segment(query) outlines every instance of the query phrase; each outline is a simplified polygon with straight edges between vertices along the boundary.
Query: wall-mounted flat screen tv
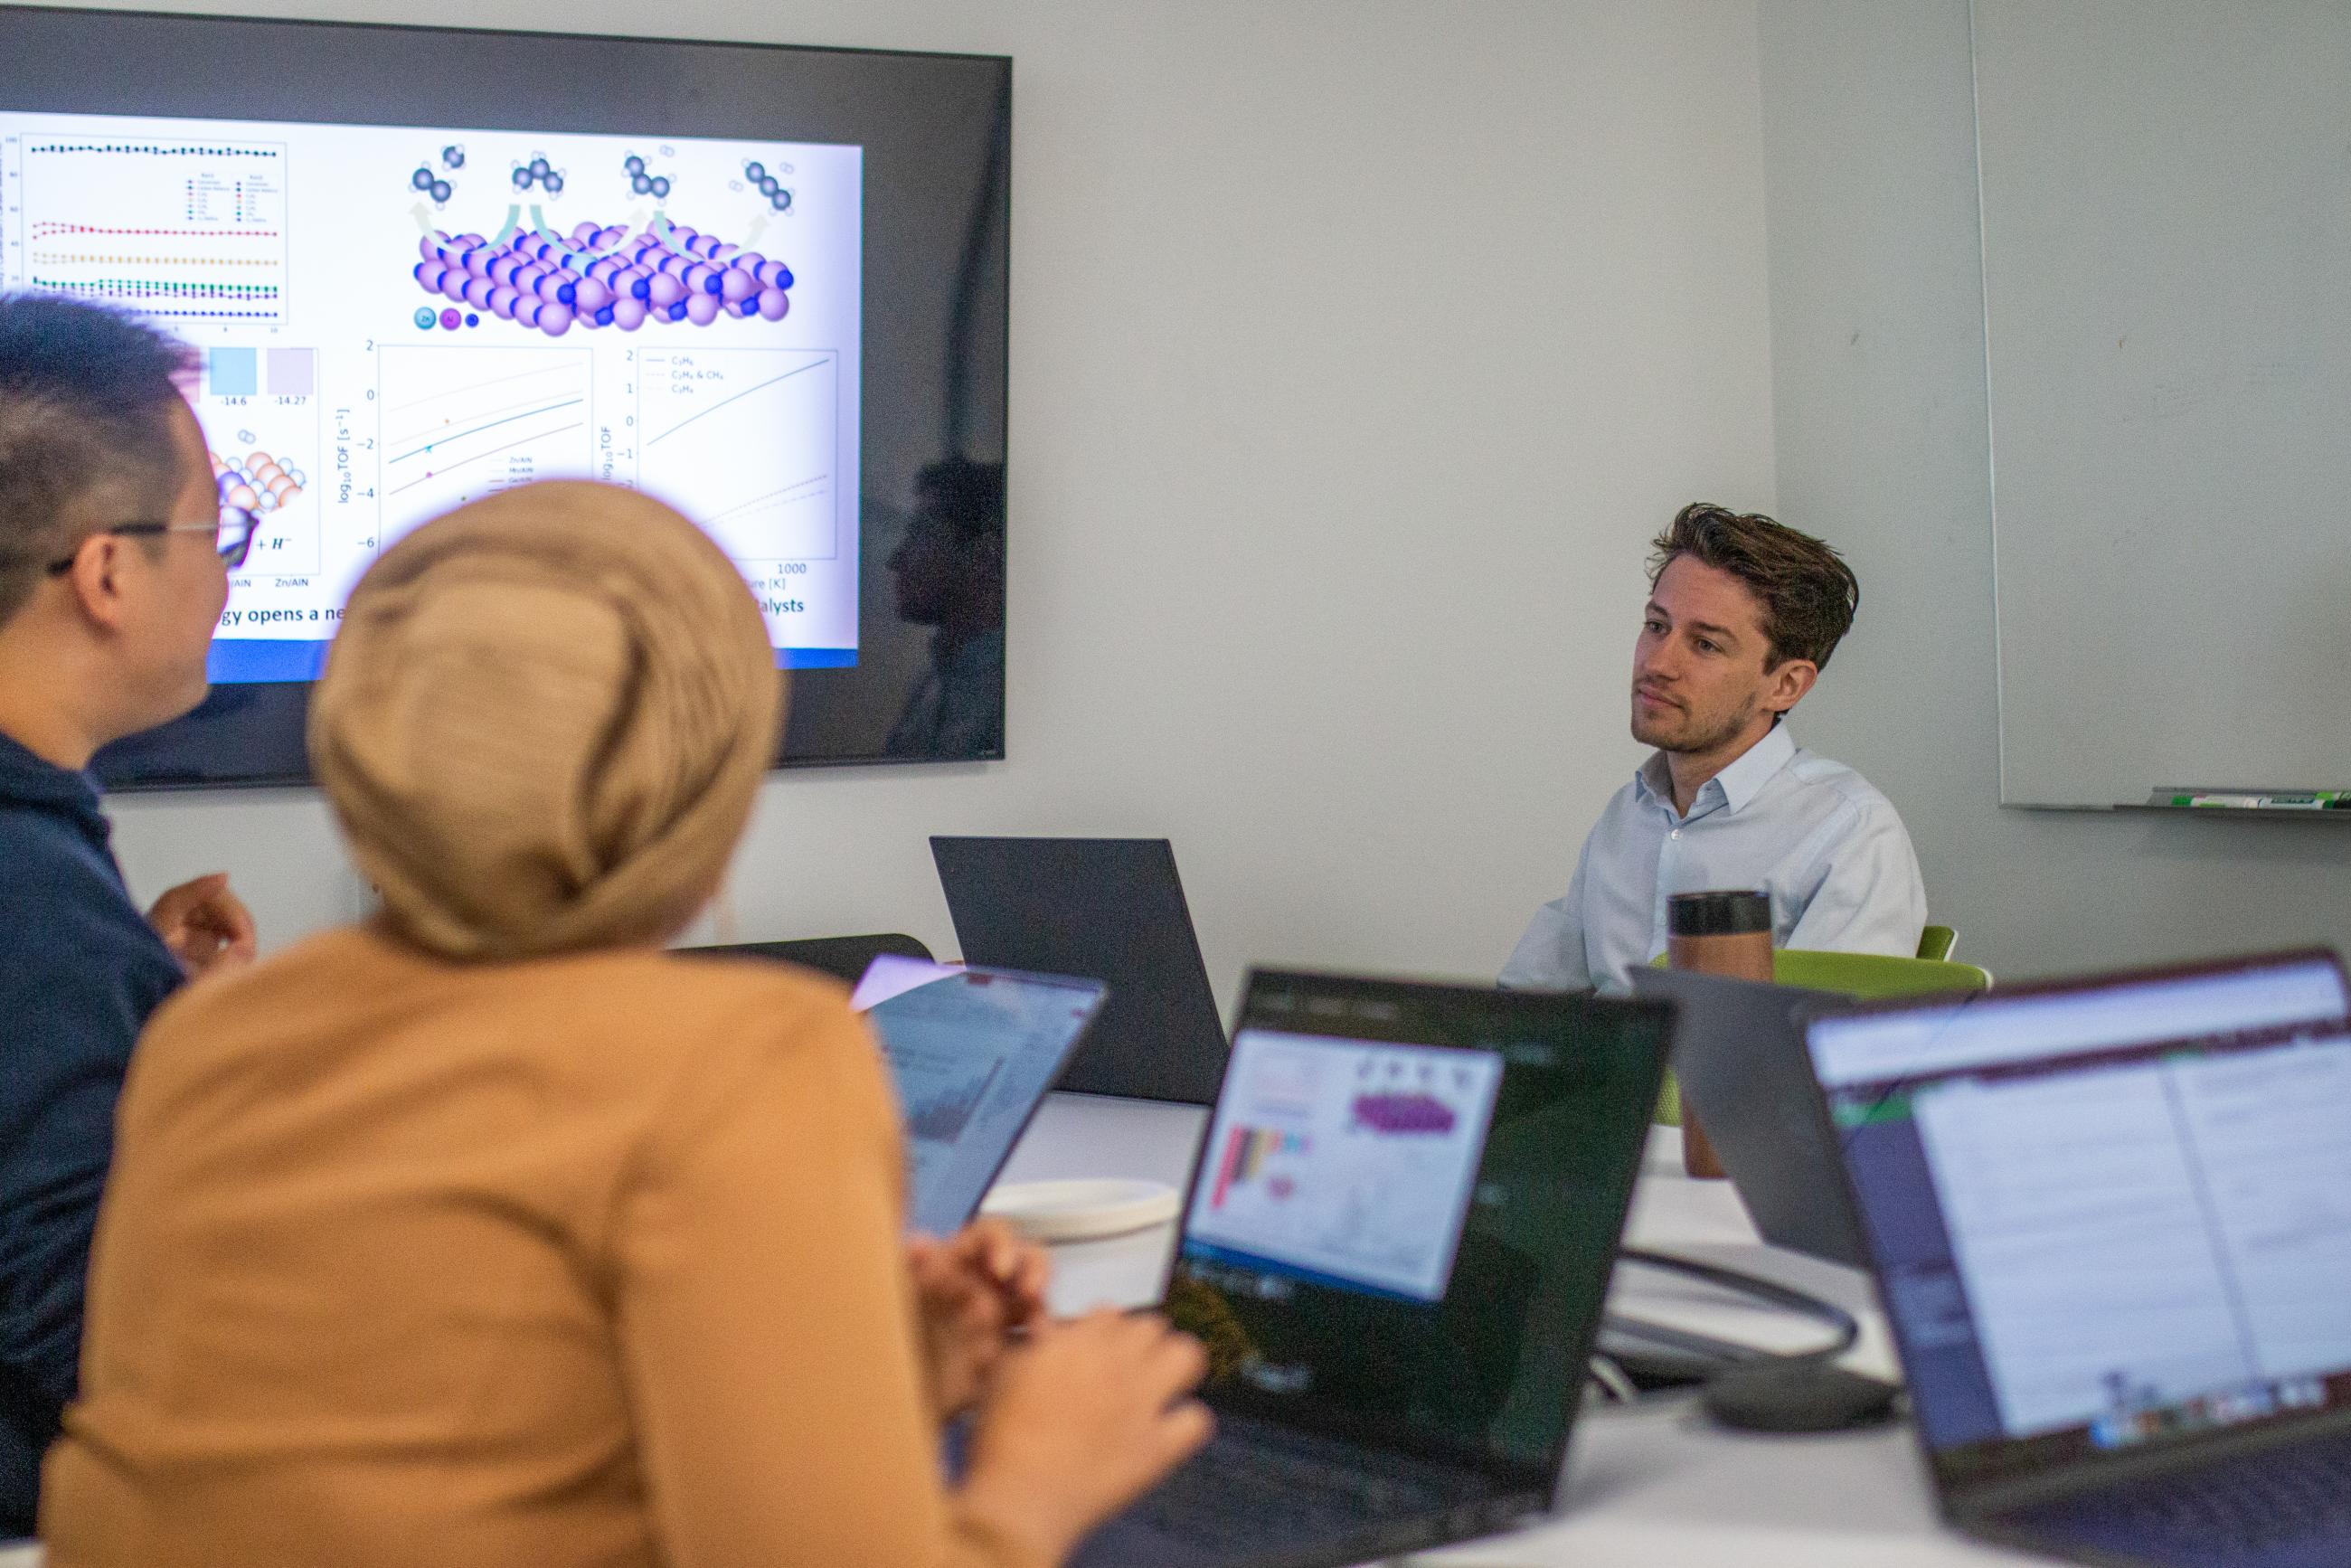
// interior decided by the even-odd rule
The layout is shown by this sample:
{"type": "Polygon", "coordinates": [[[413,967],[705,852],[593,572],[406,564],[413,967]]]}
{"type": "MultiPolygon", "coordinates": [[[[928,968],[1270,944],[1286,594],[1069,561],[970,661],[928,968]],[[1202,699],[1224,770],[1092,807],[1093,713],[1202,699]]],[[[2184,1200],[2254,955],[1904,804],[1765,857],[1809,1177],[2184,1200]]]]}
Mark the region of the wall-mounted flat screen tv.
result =
{"type": "Polygon", "coordinates": [[[763,606],[778,664],[792,671],[784,764],[996,758],[1004,751],[1005,466],[1010,60],[998,57],[0,6],[0,288],[54,292],[139,313],[192,345],[193,401],[224,499],[260,517],[213,646],[211,696],[190,716],[108,748],[95,765],[109,786],[158,788],[303,781],[307,701],[351,584],[402,534],[475,497],[544,478],[584,477],[636,487],[677,507],[723,545],[763,606]]]}

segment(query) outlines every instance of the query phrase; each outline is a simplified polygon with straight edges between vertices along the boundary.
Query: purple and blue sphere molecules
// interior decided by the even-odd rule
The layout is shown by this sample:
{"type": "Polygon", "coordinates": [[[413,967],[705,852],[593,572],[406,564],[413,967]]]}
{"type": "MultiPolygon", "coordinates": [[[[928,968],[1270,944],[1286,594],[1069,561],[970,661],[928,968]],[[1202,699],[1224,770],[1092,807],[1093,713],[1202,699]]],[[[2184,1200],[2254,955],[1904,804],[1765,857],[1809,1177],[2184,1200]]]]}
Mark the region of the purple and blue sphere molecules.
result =
{"type": "MultiPolygon", "coordinates": [[[[463,319],[471,326],[482,311],[559,337],[576,324],[588,330],[609,326],[633,332],[649,320],[709,325],[723,316],[776,321],[789,314],[794,277],[787,265],[684,225],[669,225],[658,218],[640,232],[583,220],[562,239],[547,231],[517,231],[495,243],[476,234],[432,233],[422,241],[414,276],[421,288],[475,312],[463,319]]],[[[439,319],[446,326],[456,326],[456,310],[442,310],[439,319]]],[[[420,328],[432,325],[429,307],[416,313],[420,328]]]]}
{"type": "Polygon", "coordinates": [[[274,460],[267,452],[256,450],[242,455],[226,456],[208,452],[220,504],[266,515],[298,498],[307,484],[307,475],[299,468],[274,460]]]}
{"type": "Polygon", "coordinates": [[[465,165],[465,157],[463,146],[458,144],[453,144],[443,148],[441,157],[444,168],[453,171],[462,170],[465,165]]]}
{"type": "Polygon", "coordinates": [[[754,161],[745,163],[745,179],[767,199],[773,209],[778,213],[789,211],[792,202],[792,192],[782,185],[778,176],[758,162],[754,161]]]}
{"type": "Polygon", "coordinates": [[[671,190],[671,183],[666,176],[653,173],[642,155],[630,154],[624,158],[622,164],[623,172],[628,176],[632,192],[639,195],[651,195],[657,199],[665,198],[671,190]]]}
{"type": "Polygon", "coordinates": [[[429,166],[419,166],[412,175],[412,188],[429,196],[438,204],[446,203],[455,192],[450,183],[436,176],[429,166]]]}
{"type": "Polygon", "coordinates": [[[550,197],[561,194],[565,183],[562,172],[554,168],[544,156],[535,156],[528,163],[518,163],[513,168],[512,182],[517,192],[528,192],[535,184],[550,197]]]}

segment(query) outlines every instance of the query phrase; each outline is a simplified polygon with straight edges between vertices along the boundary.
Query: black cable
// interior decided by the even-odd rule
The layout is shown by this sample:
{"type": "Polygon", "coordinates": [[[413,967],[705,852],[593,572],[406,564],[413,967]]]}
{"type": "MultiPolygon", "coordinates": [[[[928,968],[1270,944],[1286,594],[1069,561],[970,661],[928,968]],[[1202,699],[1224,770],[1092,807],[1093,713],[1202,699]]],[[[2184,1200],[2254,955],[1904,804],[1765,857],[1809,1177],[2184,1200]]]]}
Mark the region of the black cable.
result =
{"type": "MultiPolygon", "coordinates": [[[[1619,1259],[1674,1273],[1807,1317],[1833,1330],[1836,1337],[1832,1344],[1812,1351],[1792,1354],[1757,1352],[1757,1359],[1769,1358],[1790,1362],[1826,1362],[1843,1354],[1858,1342],[1861,1325],[1852,1313],[1837,1304],[1809,1293],[1736,1270],[1643,1249],[1621,1248],[1619,1259]]],[[[1657,1325],[1643,1324],[1644,1331],[1657,1325]]]]}
{"type": "Polygon", "coordinates": [[[1623,1349],[1592,1354],[1592,1375],[1611,1398],[1629,1405],[1620,1385],[1627,1381],[1646,1389],[1663,1389],[1690,1383],[1706,1383],[1743,1365],[1825,1365],[1862,1339],[1860,1322],[1834,1301],[1737,1270],[1629,1246],[1617,1249],[1617,1258],[1688,1279],[1804,1316],[1834,1332],[1834,1343],[1788,1354],[1611,1313],[1607,1320],[1621,1340],[1646,1340],[1678,1361],[1678,1370],[1646,1367],[1623,1349]]]}

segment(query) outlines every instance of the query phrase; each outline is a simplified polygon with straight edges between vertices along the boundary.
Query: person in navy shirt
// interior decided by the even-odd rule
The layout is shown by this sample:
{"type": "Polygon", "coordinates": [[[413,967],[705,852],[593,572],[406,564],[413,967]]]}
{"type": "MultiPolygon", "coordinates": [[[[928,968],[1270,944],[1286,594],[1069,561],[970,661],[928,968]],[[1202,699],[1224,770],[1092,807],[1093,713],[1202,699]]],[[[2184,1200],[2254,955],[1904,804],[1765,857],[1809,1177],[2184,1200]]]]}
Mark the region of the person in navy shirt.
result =
{"type": "Polygon", "coordinates": [[[113,1114],[135,1040],[151,1012],[187,978],[252,959],[254,923],[218,873],[171,890],[143,916],[130,898],[87,766],[101,745],[185,714],[206,695],[206,653],[253,519],[221,508],[203,435],[177,382],[191,367],[187,350],[157,331],[114,312],[56,297],[0,296],[0,1539],[34,1530],[41,1458],[77,1386],[87,1259],[112,1147],[113,1114]]]}

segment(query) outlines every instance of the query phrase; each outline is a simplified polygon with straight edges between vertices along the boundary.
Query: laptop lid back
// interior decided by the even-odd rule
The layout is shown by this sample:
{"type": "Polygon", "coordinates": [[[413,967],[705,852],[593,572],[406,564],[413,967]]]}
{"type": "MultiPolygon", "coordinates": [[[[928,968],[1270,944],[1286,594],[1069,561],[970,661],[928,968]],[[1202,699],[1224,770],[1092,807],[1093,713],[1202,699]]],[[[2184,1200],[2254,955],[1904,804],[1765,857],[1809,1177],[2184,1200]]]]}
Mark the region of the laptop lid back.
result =
{"type": "Polygon", "coordinates": [[[1194,1178],[1167,1299],[1169,1314],[1210,1348],[1209,1403],[1314,1432],[1476,1469],[1546,1495],[1558,1477],[1661,1075],[1671,1013],[1664,1004],[1259,970],[1249,976],[1228,1068],[1194,1178]]]}
{"type": "Polygon", "coordinates": [[[1867,1260],[1837,1154],[1818,1116],[1817,1097],[1800,1029],[1805,1011],[1834,1009],[1847,999],[1834,994],[1684,970],[1639,968],[1630,976],[1635,995],[1668,999],[1678,1007],[1671,1060],[1684,1105],[1697,1117],[1763,1240],[1834,1262],[1865,1268],[1867,1260]]]}
{"type": "Polygon", "coordinates": [[[1099,1021],[1056,1087],[1065,1091],[1201,1104],[1212,1103],[1226,1061],[1226,1038],[1167,840],[933,837],[932,852],[966,962],[1042,973],[1092,976],[1108,983],[1112,994],[1099,1021]]]}
{"type": "Polygon", "coordinates": [[[1919,1436],[1947,1502],[1959,1509],[2023,1478],[2069,1481],[2220,1436],[2322,1420],[2351,1400],[2351,1002],[2338,959],[2315,951],[1867,1008],[1810,1020],[1805,1033],[1910,1385],[1919,1436]]]}
{"type": "MultiPolygon", "coordinates": [[[[1072,1051],[1102,1007],[1107,988],[1099,981],[985,970],[933,968],[931,973],[908,975],[865,1011],[891,1068],[904,1122],[910,1167],[908,1228],[927,1235],[947,1237],[969,1222],[1072,1051]]],[[[876,970],[931,967],[886,956],[874,961],[876,970]]]]}

